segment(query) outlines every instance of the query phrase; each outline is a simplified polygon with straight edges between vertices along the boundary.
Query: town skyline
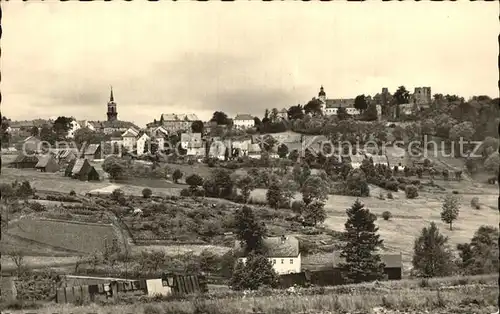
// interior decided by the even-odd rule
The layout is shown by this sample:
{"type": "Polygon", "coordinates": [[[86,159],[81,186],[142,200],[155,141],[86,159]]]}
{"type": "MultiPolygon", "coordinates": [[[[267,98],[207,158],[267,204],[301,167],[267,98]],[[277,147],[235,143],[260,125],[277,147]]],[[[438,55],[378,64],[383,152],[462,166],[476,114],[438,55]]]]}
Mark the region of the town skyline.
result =
{"type": "MultiPolygon", "coordinates": [[[[208,120],[214,111],[225,111],[230,117],[242,112],[262,117],[266,108],[282,108],[305,103],[318,94],[320,85],[324,86],[328,98],[353,98],[360,94],[374,95],[387,86],[392,94],[400,84],[412,92],[414,87],[431,86],[433,93],[456,94],[465,98],[476,95],[497,96],[496,12],[483,3],[393,3],[390,11],[382,11],[382,4],[362,3],[377,14],[363,15],[355,4],[339,3],[279,4],[282,10],[262,11],[263,4],[233,4],[229,12],[229,5],[215,4],[198,9],[199,5],[187,3],[158,4],[156,8],[129,3],[126,7],[106,3],[59,5],[28,3],[4,3],[2,53],[3,99],[2,114],[13,120],[69,116],[74,116],[78,119],[105,120],[110,85],[113,86],[119,119],[134,122],[142,126],[165,113],[193,113],[203,120],[208,120]],[[133,12],[137,12],[134,25],[129,24],[133,12]],[[381,19],[392,22],[386,25],[379,24],[381,19]]],[[[266,7],[278,4],[265,3],[266,7]]]]}

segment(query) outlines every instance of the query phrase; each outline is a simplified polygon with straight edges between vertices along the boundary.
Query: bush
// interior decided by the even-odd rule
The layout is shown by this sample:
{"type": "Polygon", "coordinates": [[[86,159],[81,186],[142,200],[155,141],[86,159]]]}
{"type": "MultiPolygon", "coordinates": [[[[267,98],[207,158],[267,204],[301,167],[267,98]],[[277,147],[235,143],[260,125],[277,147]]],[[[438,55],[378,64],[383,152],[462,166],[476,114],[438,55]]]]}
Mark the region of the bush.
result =
{"type": "Polygon", "coordinates": [[[181,190],[180,195],[184,197],[188,197],[193,195],[192,190],[188,188],[185,188],[181,190]]]}
{"type": "Polygon", "coordinates": [[[388,192],[387,194],[387,198],[390,199],[394,199],[392,192],[388,192]]]}
{"type": "Polygon", "coordinates": [[[69,194],[71,196],[76,196],[76,192],[73,190],[71,190],[69,194]]]}
{"type": "Polygon", "coordinates": [[[142,194],[144,198],[150,198],[152,195],[152,190],[148,188],[144,188],[142,191],[142,194]]]}
{"type": "Polygon", "coordinates": [[[301,214],[303,210],[304,206],[304,202],[300,200],[293,201],[291,208],[294,213],[301,214]]]}
{"type": "Polygon", "coordinates": [[[385,220],[389,220],[392,216],[392,214],[388,211],[384,211],[382,214],[383,219],[385,220]]]}
{"type": "Polygon", "coordinates": [[[382,192],[380,192],[379,195],[379,199],[381,200],[385,200],[385,198],[382,192]]]}
{"type": "Polygon", "coordinates": [[[399,185],[398,181],[392,180],[390,181],[385,181],[385,188],[388,190],[396,192],[398,191],[398,185],[399,185]]]}
{"type": "Polygon", "coordinates": [[[405,192],[406,196],[408,199],[412,199],[418,197],[418,190],[416,186],[412,185],[408,185],[407,187],[406,185],[405,192]]]}
{"type": "Polygon", "coordinates": [[[452,193],[455,194],[459,194],[459,191],[453,190],[452,193]]]}
{"type": "Polygon", "coordinates": [[[46,210],[46,207],[43,205],[37,202],[32,202],[34,203],[30,203],[29,207],[31,207],[29,208],[36,212],[41,212],[46,210]]]}
{"type": "Polygon", "coordinates": [[[473,197],[471,201],[471,207],[476,209],[480,209],[480,207],[479,198],[477,197],[473,197]]]}
{"type": "Polygon", "coordinates": [[[192,174],[186,178],[186,183],[191,186],[202,186],[203,184],[203,178],[200,176],[196,174],[192,174]]]}

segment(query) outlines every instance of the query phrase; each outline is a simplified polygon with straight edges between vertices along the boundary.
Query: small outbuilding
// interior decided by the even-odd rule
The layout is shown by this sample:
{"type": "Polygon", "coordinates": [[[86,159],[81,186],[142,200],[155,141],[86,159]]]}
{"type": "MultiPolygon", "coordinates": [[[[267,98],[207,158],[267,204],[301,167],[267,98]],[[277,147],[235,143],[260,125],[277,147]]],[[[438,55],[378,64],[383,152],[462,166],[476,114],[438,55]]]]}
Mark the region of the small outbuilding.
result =
{"type": "Polygon", "coordinates": [[[65,172],[65,175],[78,179],[82,181],[99,181],[100,179],[99,175],[95,168],[91,165],[87,159],[77,159],[73,162],[75,163],[71,162],[65,172]],[[73,165],[70,169],[70,167],[73,163],[73,165]]]}
{"type": "Polygon", "coordinates": [[[38,158],[34,155],[30,155],[26,154],[22,151],[11,164],[12,167],[20,169],[23,168],[35,168],[38,162],[38,158]]]}
{"type": "Polygon", "coordinates": [[[101,145],[99,144],[90,144],[86,149],[84,154],[85,158],[91,161],[98,159],[101,159],[101,145]]]}
{"type": "Polygon", "coordinates": [[[46,155],[40,156],[38,162],[35,166],[36,170],[40,170],[43,172],[57,172],[59,169],[59,165],[51,153],[46,155]]]}

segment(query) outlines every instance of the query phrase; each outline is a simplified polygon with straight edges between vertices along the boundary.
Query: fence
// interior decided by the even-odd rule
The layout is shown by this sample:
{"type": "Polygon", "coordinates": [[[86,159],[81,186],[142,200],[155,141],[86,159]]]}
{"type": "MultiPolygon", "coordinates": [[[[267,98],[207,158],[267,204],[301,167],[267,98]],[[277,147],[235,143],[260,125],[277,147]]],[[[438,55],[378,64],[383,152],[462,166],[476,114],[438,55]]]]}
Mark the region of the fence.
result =
{"type": "Polygon", "coordinates": [[[208,291],[208,288],[205,276],[201,275],[189,275],[163,274],[162,278],[135,280],[126,280],[110,278],[86,277],[69,277],[64,280],[57,289],[56,298],[56,303],[80,303],[93,302],[99,296],[104,296],[107,298],[113,298],[122,293],[137,292],[152,296],[158,294],[169,295],[167,294],[178,295],[182,295],[196,293],[204,293],[208,291]]]}

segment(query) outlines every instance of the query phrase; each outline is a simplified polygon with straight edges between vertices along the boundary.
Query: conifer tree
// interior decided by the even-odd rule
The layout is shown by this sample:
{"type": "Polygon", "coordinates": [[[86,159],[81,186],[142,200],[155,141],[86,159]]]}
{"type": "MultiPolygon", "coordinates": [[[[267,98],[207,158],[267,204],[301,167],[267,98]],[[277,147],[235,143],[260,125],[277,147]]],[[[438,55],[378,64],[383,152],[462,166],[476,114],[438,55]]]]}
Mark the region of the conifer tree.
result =
{"type": "Polygon", "coordinates": [[[447,246],[448,238],[442,235],[434,222],[432,222],[429,227],[424,227],[421,232],[421,235],[414,241],[414,253],[412,263],[419,276],[426,277],[445,276],[450,274],[452,270],[452,256],[447,246]]]}
{"type": "Polygon", "coordinates": [[[377,280],[384,278],[384,265],[381,261],[381,257],[377,252],[378,248],[382,245],[383,241],[378,233],[378,227],[375,226],[376,215],[372,213],[358,200],[351,207],[346,210],[348,217],[345,227],[346,234],[345,239],[346,243],[343,247],[340,255],[345,261],[339,265],[341,267],[345,281],[349,283],[356,283],[377,280]]]}

